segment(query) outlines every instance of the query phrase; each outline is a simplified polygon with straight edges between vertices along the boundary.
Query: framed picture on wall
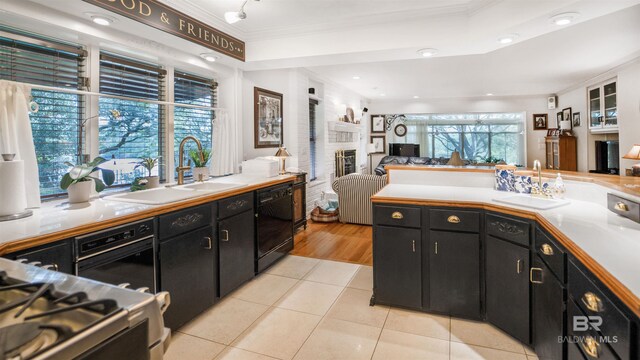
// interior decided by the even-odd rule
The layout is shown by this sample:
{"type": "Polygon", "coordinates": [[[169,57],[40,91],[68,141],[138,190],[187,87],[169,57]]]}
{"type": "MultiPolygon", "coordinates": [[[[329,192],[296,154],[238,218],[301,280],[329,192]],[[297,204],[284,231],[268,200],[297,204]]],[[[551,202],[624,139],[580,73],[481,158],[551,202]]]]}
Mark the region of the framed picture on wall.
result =
{"type": "Polygon", "coordinates": [[[373,144],[376,151],[374,153],[378,154],[381,153],[385,153],[386,143],[386,138],[383,134],[382,136],[378,135],[379,136],[371,136],[370,139],[370,143],[373,144]]]}
{"type": "Polygon", "coordinates": [[[562,111],[563,115],[563,120],[566,121],[572,121],[572,108],[570,107],[566,108],[565,107],[562,111]]]}
{"type": "Polygon", "coordinates": [[[576,112],[572,114],[573,118],[572,119],[573,127],[577,127],[581,125],[581,123],[580,112],[576,112]]]}
{"type": "Polygon", "coordinates": [[[283,95],[272,91],[256,87],[254,87],[254,148],[269,148],[278,147],[282,144],[283,136],[283,95]]]}
{"type": "Polygon", "coordinates": [[[563,111],[559,112],[558,112],[556,116],[557,120],[556,128],[560,128],[560,125],[563,120],[563,111]]]}
{"type": "Polygon", "coordinates": [[[548,115],[546,114],[533,114],[533,129],[536,130],[544,130],[548,128],[547,121],[548,123],[548,115]]]}
{"type": "Polygon", "coordinates": [[[384,115],[371,115],[371,132],[374,133],[385,133],[385,119],[384,115]]]}

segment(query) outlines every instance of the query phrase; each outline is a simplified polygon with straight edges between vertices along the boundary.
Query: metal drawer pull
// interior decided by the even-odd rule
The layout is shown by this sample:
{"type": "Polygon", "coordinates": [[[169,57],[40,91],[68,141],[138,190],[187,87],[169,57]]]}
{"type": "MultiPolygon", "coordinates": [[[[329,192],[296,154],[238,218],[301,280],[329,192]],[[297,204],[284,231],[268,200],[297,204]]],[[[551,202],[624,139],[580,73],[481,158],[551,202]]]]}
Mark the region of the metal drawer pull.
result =
{"type": "Polygon", "coordinates": [[[205,238],[207,241],[207,246],[204,248],[208,250],[212,249],[212,238],[210,237],[205,237],[205,238]]]}
{"type": "Polygon", "coordinates": [[[625,212],[629,211],[629,209],[627,205],[625,203],[621,202],[617,202],[614,207],[614,209],[620,211],[625,212]]]}
{"type": "Polygon", "coordinates": [[[601,299],[595,294],[591,292],[586,292],[583,296],[581,300],[588,310],[595,312],[600,312],[604,310],[604,308],[601,299]]]}
{"type": "Polygon", "coordinates": [[[522,272],[521,267],[521,261],[519,258],[517,261],[517,274],[520,274],[522,272]]]}
{"type": "Polygon", "coordinates": [[[412,249],[415,254],[416,251],[416,244],[415,240],[412,240],[412,249]]]}
{"type": "Polygon", "coordinates": [[[403,217],[404,217],[402,213],[398,211],[394,212],[393,212],[391,216],[394,219],[403,219],[403,217]]]}
{"type": "Polygon", "coordinates": [[[221,239],[221,241],[226,242],[230,241],[229,240],[229,231],[227,230],[221,230],[221,233],[224,235],[221,239]]]}
{"type": "Polygon", "coordinates": [[[52,263],[52,264],[42,266],[42,268],[55,271],[59,271],[59,267],[56,263],[52,263]]]}
{"type": "Polygon", "coordinates": [[[533,277],[533,272],[536,271],[540,271],[542,274],[542,270],[543,269],[539,268],[532,267],[530,270],[530,282],[534,284],[541,284],[544,282],[541,280],[534,280],[533,277]]]}
{"type": "Polygon", "coordinates": [[[459,217],[455,215],[452,215],[448,217],[447,220],[449,223],[453,223],[456,224],[461,222],[460,218],[459,217]]]}
{"type": "Polygon", "coordinates": [[[438,252],[438,242],[435,242],[435,253],[437,256],[438,252]]]}
{"type": "Polygon", "coordinates": [[[586,336],[583,342],[580,342],[580,344],[585,353],[589,356],[593,358],[599,358],[600,348],[600,344],[591,336],[586,336]]]}
{"type": "Polygon", "coordinates": [[[545,243],[541,245],[541,248],[540,248],[543,254],[549,256],[554,255],[554,253],[553,249],[549,244],[545,243]]]}

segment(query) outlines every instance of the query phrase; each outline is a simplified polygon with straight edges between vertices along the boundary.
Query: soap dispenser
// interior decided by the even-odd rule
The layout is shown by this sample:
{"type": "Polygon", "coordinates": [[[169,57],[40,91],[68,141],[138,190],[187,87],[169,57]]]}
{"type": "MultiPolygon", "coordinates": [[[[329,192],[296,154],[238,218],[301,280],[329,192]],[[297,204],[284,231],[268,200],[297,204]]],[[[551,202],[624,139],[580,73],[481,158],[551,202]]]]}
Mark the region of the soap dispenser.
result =
{"type": "Polygon", "coordinates": [[[560,173],[558,173],[554,183],[554,188],[553,186],[554,193],[556,197],[561,199],[565,197],[566,188],[563,180],[560,173]]]}

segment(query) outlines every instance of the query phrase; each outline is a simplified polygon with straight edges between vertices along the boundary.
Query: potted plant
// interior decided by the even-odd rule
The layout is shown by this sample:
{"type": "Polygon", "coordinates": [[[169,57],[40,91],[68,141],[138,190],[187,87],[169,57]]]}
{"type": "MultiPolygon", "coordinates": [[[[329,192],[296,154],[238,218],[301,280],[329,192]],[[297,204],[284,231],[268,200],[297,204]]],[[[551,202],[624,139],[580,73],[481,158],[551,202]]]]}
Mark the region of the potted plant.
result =
{"type": "Polygon", "coordinates": [[[148,173],[148,176],[143,178],[146,182],[145,188],[148,189],[155,188],[159,187],[160,183],[159,176],[152,176],[152,170],[157,166],[159,158],[145,157],[140,160],[140,161],[136,163],[134,170],[142,167],[146,169],[148,173]]]}
{"type": "Polygon", "coordinates": [[[63,176],[60,182],[60,186],[62,190],[67,190],[70,203],[88,202],[91,194],[91,184],[94,183],[96,192],[101,192],[108,186],[112,185],[115,180],[115,173],[111,170],[100,168],[99,166],[108,160],[98,157],[86,164],[76,165],[69,162],[64,163],[73,168],[63,176]],[[91,175],[98,171],[102,172],[102,179],[91,175]]]}
{"type": "Polygon", "coordinates": [[[202,152],[202,161],[197,150],[190,150],[189,156],[192,161],[194,165],[192,172],[194,180],[199,181],[204,181],[210,178],[209,170],[207,164],[211,157],[211,151],[205,148],[202,152]]]}

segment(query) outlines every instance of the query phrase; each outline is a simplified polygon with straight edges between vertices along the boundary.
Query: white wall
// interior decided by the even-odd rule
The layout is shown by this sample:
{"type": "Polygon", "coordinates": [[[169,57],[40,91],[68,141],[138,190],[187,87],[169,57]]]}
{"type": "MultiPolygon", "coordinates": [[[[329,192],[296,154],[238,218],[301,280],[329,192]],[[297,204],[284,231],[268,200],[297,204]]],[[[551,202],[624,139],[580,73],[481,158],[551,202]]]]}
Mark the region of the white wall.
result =
{"type": "Polygon", "coordinates": [[[244,72],[242,82],[242,138],[240,139],[242,151],[241,159],[246,160],[261,156],[273,156],[277,148],[254,149],[254,112],[253,95],[255,86],[283,94],[283,104],[284,143],[292,156],[286,160],[287,167],[296,167],[308,173],[310,168],[309,139],[308,87],[314,87],[321,99],[317,108],[317,132],[318,136],[317,147],[317,179],[307,185],[307,211],[311,211],[323,192],[331,189],[331,182],[334,171],[334,152],[339,149],[358,149],[358,164],[366,163],[366,157],[363,153],[366,131],[365,127],[366,121],[362,122],[363,131],[352,143],[335,143],[335,134],[328,132],[328,122],[337,120],[346,106],[354,107],[356,118],[360,118],[360,111],[365,101],[361,96],[343,87],[319,78],[303,69],[286,69],[284,70],[273,70],[244,72]]]}
{"type": "MultiPolygon", "coordinates": [[[[549,120],[548,126],[555,127],[556,110],[547,110],[547,96],[532,96],[530,97],[510,97],[500,98],[496,97],[476,98],[440,99],[417,100],[402,102],[374,101],[369,106],[369,114],[425,113],[454,113],[477,112],[526,112],[526,140],[527,166],[531,167],[534,160],[538,159],[544,163],[545,155],[545,148],[544,139],[547,131],[539,130],[533,131],[532,113],[547,113],[549,120]]],[[[377,166],[380,156],[375,157],[373,167],[377,166]]]]}
{"type": "MultiPolygon", "coordinates": [[[[618,106],[619,126],[620,156],[624,156],[631,148],[635,144],[640,144],[640,60],[633,65],[618,72],[617,95],[618,106]]],[[[621,159],[621,169],[629,168],[633,165],[639,163],[640,161],[621,159]]],[[[620,172],[624,175],[624,169],[620,172]]]]}

